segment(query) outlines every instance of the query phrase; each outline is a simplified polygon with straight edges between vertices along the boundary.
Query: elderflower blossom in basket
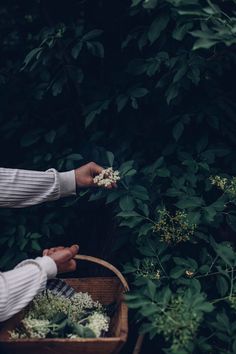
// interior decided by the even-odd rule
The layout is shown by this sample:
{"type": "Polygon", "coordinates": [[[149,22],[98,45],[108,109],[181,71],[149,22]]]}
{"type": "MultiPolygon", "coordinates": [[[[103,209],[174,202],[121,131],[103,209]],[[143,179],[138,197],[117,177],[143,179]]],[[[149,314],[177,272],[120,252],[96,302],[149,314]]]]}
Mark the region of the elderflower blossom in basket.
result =
{"type": "Polygon", "coordinates": [[[77,292],[70,298],[60,295],[53,294],[50,290],[47,290],[35,298],[28,309],[23,319],[14,331],[10,331],[11,339],[26,338],[91,338],[104,336],[108,332],[110,319],[107,315],[105,307],[101,305],[98,301],[93,301],[92,297],[87,293],[77,292]]]}

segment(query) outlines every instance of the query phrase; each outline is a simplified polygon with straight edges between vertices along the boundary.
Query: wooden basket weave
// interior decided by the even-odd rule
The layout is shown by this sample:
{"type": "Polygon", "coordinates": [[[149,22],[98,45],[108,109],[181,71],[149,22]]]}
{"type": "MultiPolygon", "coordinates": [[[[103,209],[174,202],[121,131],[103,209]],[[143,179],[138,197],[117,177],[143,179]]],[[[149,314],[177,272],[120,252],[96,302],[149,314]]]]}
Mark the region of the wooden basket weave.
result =
{"type": "Polygon", "coordinates": [[[108,304],[114,302],[118,304],[117,310],[111,321],[110,329],[107,337],[103,338],[99,338],[83,339],[84,338],[72,339],[49,338],[41,339],[18,339],[14,340],[10,339],[8,331],[13,330],[22,318],[23,314],[21,313],[15,316],[4,323],[0,329],[0,353],[3,354],[112,354],[119,353],[121,348],[127,340],[128,330],[128,310],[127,306],[123,301],[123,293],[129,289],[126,280],[117,268],[105,261],[94,257],[82,255],[77,255],[75,259],[89,261],[103,266],[114,272],[117,277],[102,277],[74,279],[65,279],[65,281],[77,291],[87,292],[92,296],[93,300],[98,301],[103,304],[108,304]]]}

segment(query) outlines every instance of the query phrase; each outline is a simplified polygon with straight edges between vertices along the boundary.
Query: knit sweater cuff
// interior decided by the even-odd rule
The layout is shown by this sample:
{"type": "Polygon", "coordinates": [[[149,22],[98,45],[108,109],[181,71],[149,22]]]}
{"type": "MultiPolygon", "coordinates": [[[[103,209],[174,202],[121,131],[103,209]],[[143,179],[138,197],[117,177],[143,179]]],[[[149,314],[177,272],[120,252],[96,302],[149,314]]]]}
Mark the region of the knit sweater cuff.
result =
{"type": "Polygon", "coordinates": [[[75,172],[73,169],[72,171],[62,172],[59,173],[60,192],[60,197],[64,197],[74,195],[76,195],[76,187],[75,172]]]}

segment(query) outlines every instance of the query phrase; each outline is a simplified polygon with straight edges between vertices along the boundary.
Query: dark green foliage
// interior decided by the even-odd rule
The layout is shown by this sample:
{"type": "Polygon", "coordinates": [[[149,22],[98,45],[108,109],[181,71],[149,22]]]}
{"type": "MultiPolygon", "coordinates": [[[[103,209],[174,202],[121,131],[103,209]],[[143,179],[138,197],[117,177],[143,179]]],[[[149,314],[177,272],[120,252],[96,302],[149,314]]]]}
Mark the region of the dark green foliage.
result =
{"type": "Polygon", "coordinates": [[[235,277],[236,248],[226,240],[235,241],[236,219],[235,199],[213,186],[209,177],[217,175],[228,177],[236,175],[235,151],[236,139],[235,55],[236,32],[235,1],[183,0],[82,1],[62,2],[30,1],[18,2],[1,2],[0,32],[2,47],[0,79],[1,87],[1,165],[37,169],[56,168],[60,170],[69,170],[91,160],[107,166],[112,165],[120,170],[122,178],[118,189],[111,191],[82,191],[76,200],[69,200],[17,211],[1,210],[1,246],[4,253],[0,262],[1,268],[8,268],[31,253],[51,244],[83,240],[82,234],[77,234],[76,229],[88,233],[92,224],[89,220],[85,226],[86,211],[91,215],[90,204],[97,213],[100,206],[104,206],[101,213],[108,209],[115,216],[116,236],[113,248],[133,282],[134,290],[128,297],[129,305],[137,310],[137,317],[142,329],[153,337],[157,335],[165,353],[236,353],[235,277]],[[184,214],[186,230],[194,226],[195,234],[179,242],[172,236],[172,243],[164,243],[163,230],[174,232],[180,226],[173,219],[179,211],[184,214]],[[169,213],[167,228],[157,229],[160,218],[159,211],[164,209],[169,213]]]}

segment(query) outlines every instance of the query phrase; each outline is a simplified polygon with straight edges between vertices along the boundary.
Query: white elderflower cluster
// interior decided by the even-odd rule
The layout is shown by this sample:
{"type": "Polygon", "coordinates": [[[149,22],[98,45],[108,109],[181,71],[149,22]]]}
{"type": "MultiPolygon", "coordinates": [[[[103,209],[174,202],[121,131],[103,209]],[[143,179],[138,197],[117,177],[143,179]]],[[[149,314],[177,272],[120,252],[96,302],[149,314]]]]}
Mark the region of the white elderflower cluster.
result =
{"type": "Polygon", "coordinates": [[[100,309],[101,309],[102,305],[97,301],[94,301],[91,296],[87,293],[78,292],[69,300],[71,301],[73,308],[74,306],[77,310],[83,310],[84,308],[89,309],[93,308],[100,309]]]}
{"type": "Polygon", "coordinates": [[[13,339],[20,339],[27,338],[27,335],[24,333],[22,333],[17,330],[15,330],[7,332],[10,334],[10,338],[13,339]]]}
{"type": "Polygon", "coordinates": [[[46,336],[49,332],[50,331],[49,326],[50,322],[47,320],[43,320],[35,319],[28,317],[27,317],[22,320],[22,324],[27,334],[30,338],[45,338],[46,336]]]}
{"type": "Polygon", "coordinates": [[[76,293],[70,300],[70,306],[69,310],[70,316],[73,320],[79,319],[78,318],[82,312],[88,309],[102,310],[102,306],[98,301],[94,301],[91,296],[87,293],[78,292],[80,293],[76,293]]]}
{"type": "Polygon", "coordinates": [[[119,172],[118,170],[114,171],[112,167],[109,167],[109,168],[102,170],[102,172],[93,179],[94,183],[98,185],[99,186],[103,186],[107,187],[113,183],[115,183],[120,180],[119,172]]]}
{"type": "Polygon", "coordinates": [[[49,337],[70,338],[86,338],[92,335],[98,337],[108,331],[110,318],[106,315],[102,304],[97,301],[94,301],[89,294],[80,292],[75,294],[70,298],[66,298],[65,296],[54,294],[49,290],[37,296],[36,296],[27,310],[24,318],[16,328],[14,331],[9,332],[11,339],[28,338],[45,338],[49,337]],[[86,332],[86,329],[90,329],[90,332],[86,332]],[[61,326],[65,326],[63,330],[61,326]]]}
{"type": "Polygon", "coordinates": [[[43,319],[51,320],[58,312],[62,312],[66,314],[71,305],[71,303],[70,299],[63,296],[56,296],[49,290],[48,289],[46,293],[39,294],[39,295],[35,297],[30,306],[28,314],[30,317],[45,320],[43,319]]]}
{"type": "Polygon", "coordinates": [[[95,312],[89,317],[87,326],[93,331],[96,336],[96,337],[100,337],[102,333],[103,332],[107,332],[109,329],[109,317],[101,313],[97,312],[95,312]]]}

